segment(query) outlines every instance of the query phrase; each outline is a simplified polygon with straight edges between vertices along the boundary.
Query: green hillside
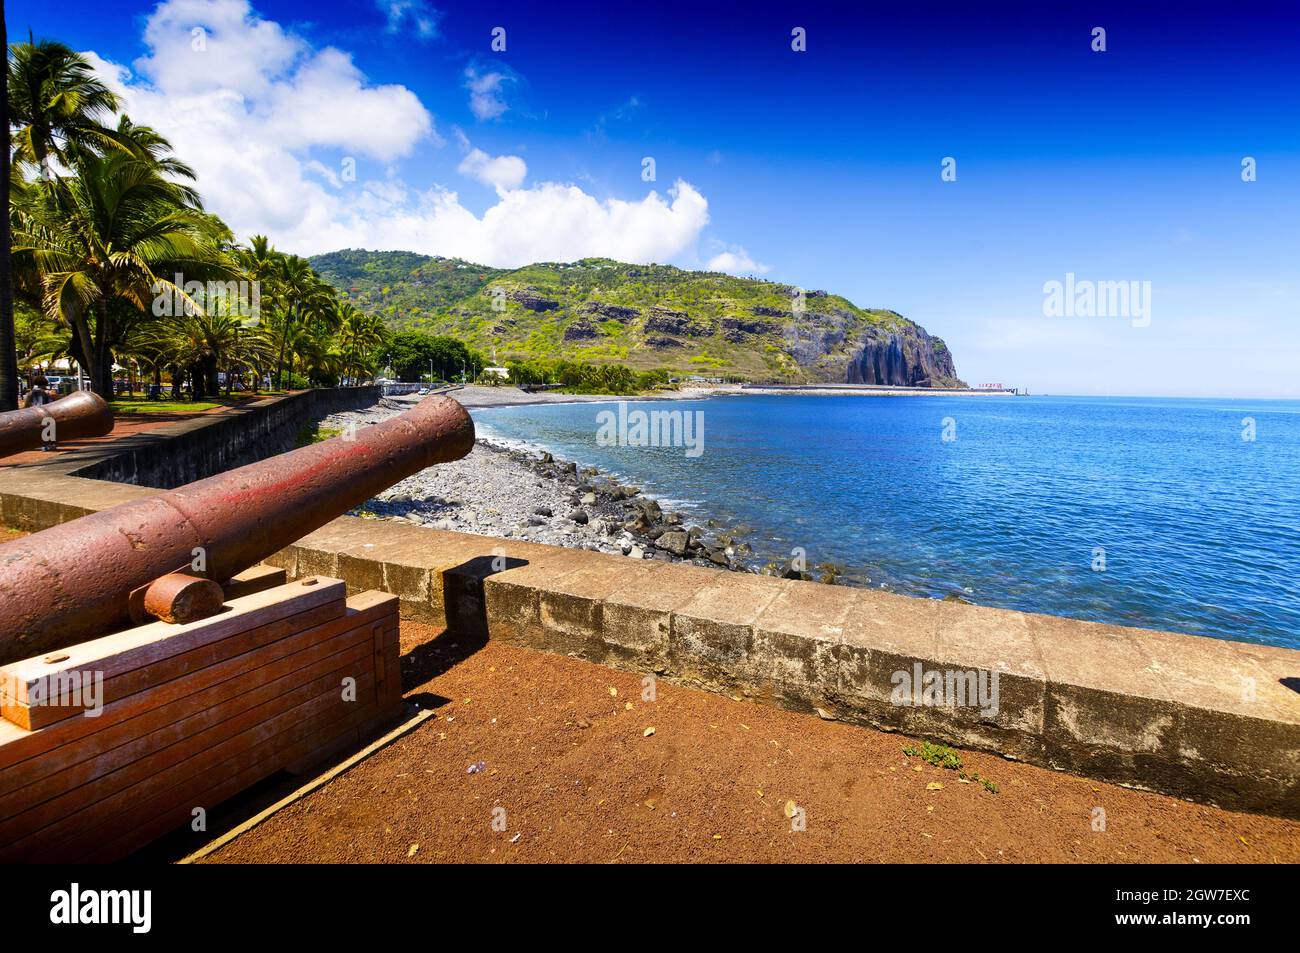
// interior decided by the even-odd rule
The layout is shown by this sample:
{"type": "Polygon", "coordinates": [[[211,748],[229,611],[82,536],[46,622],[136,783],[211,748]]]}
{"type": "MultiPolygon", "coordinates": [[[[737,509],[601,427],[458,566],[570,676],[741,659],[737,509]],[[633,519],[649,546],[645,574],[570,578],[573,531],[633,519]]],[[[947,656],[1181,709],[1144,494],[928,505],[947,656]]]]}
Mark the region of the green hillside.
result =
{"type": "Polygon", "coordinates": [[[682,375],[727,376],[750,380],[825,381],[861,380],[868,383],[914,383],[924,379],[937,386],[954,383],[956,375],[944,343],[892,311],[860,309],[842,296],[808,290],[800,300],[792,286],[712,272],[692,272],[665,265],[635,265],[595,258],[569,263],[539,263],[516,269],[496,269],[464,261],[397,252],[346,250],[312,257],[312,267],[360,309],[381,315],[394,328],[454,336],[498,361],[561,357],[588,362],[617,362],[638,369],[665,368],[682,375]]]}

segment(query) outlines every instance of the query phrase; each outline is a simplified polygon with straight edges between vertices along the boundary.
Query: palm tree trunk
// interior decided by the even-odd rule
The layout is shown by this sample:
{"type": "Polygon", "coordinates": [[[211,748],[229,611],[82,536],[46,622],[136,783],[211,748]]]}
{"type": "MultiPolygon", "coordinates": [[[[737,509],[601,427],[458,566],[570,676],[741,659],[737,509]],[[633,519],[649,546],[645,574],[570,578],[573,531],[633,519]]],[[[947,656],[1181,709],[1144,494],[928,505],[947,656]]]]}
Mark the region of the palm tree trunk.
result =
{"type": "Polygon", "coordinates": [[[0,190],[3,194],[3,215],[0,224],[0,411],[18,409],[18,372],[16,352],[12,286],[10,212],[10,140],[7,53],[8,47],[3,0],[0,0],[0,48],[6,52],[5,75],[3,95],[3,119],[0,123],[0,146],[3,150],[4,162],[0,190]]]}
{"type": "Polygon", "coordinates": [[[112,374],[112,357],[108,344],[108,301],[102,296],[97,304],[96,324],[94,348],[90,356],[91,365],[89,369],[92,390],[107,400],[113,399],[112,374]]]}
{"type": "Polygon", "coordinates": [[[65,314],[65,318],[71,326],[75,339],[76,347],[72,349],[72,355],[85,372],[91,376],[93,390],[96,363],[95,356],[96,352],[94,339],[84,314],[80,311],[69,309],[65,314]]]}
{"type": "Polygon", "coordinates": [[[292,322],[293,306],[291,302],[287,307],[281,337],[275,384],[277,391],[282,389],[286,347],[290,328],[292,322]]]}

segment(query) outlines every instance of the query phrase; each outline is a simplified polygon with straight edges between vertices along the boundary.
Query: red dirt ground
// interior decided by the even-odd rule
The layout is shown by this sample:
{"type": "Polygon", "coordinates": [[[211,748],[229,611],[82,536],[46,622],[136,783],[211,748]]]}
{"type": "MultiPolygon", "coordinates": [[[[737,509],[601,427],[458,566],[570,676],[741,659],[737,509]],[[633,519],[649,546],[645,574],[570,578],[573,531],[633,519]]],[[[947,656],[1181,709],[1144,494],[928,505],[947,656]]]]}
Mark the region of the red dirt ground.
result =
{"type": "Polygon", "coordinates": [[[288,807],[207,858],[207,862],[977,862],[1300,862],[1300,823],[1216,809],[963,751],[964,769],[997,782],[999,794],[903,754],[907,738],[658,683],[656,701],[642,701],[642,678],[573,659],[494,643],[476,649],[418,624],[402,623],[403,673],[407,696],[438,715],[317,791],[288,807]],[[794,832],[787,809],[803,809],[807,829],[794,832]],[[1092,830],[1095,807],[1105,809],[1106,830],[1092,830]]]}

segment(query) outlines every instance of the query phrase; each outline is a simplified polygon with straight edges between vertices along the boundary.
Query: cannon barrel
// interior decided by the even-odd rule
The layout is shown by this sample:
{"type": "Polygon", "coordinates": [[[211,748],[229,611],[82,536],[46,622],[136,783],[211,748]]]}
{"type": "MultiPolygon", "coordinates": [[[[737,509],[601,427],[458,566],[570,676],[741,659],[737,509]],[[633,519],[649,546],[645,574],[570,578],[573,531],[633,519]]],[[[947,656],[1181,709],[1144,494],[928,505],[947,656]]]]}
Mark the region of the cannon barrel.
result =
{"type": "Polygon", "coordinates": [[[106,435],[112,430],[114,423],[113,410],[103,398],[91,391],[79,391],[44,405],[0,413],[0,458],[40,447],[45,440],[46,418],[54,420],[54,439],[63,440],[106,435]]]}
{"type": "Polygon", "coordinates": [[[131,592],[177,570],[194,571],[220,582],[251,566],[401,480],[429,466],[465,457],[474,445],[474,423],[459,402],[432,395],[405,413],[377,424],[139,500],[107,509],[0,546],[0,663],[28,657],[105,634],[126,622],[131,592]]]}

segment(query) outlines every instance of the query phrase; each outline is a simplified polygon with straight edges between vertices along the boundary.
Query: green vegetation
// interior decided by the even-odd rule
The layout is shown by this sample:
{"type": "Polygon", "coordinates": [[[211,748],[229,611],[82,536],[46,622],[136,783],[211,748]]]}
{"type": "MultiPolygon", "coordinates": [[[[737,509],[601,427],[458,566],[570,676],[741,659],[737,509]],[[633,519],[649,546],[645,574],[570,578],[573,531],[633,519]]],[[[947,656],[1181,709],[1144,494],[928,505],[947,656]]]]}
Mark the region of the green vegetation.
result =
{"type": "Polygon", "coordinates": [[[498,269],[456,259],[351,249],[312,257],[311,264],[349,303],[382,316],[394,328],[454,337],[503,366],[565,360],[593,364],[624,364],[632,371],[665,370],[670,377],[703,376],[731,379],[808,381],[843,377],[843,362],[852,343],[870,328],[897,329],[911,324],[892,311],[860,309],[841,296],[809,291],[802,300],[790,285],[711,272],[693,272],[666,265],[633,265],[596,257],[569,263],[538,263],[515,269],[498,269]]]}
{"type": "MultiPolygon", "coordinates": [[[[58,42],[15,43],[9,50],[7,95],[13,135],[9,243],[1,250],[0,263],[12,271],[13,313],[0,306],[0,346],[17,354],[17,367],[0,360],[0,410],[8,401],[8,379],[70,359],[87,372],[95,391],[106,396],[147,390],[197,402],[267,390],[364,382],[390,366],[401,379],[501,381],[486,365],[507,365],[514,384],[555,384],[574,393],[631,394],[666,385],[674,378],[780,381],[844,380],[848,361],[892,333],[916,338],[921,329],[892,311],[862,309],[840,296],[762,280],[594,258],[505,269],[407,252],[338,251],[308,259],[277,251],[263,235],[241,244],[220,219],[203,208],[193,171],[157,132],[118,114],[121,104],[84,57],[58,42]]],[[[941,340],[923,346],[948,357],[941,340]]],[[[950,363],[933,383],[949,383],[950,363]]]]}
{"type": "Polygon", "coordinates": [[[933,766],[958,771],[958,777],[962,780],[979,784],[990,793],[997,794],[1001,788],[993,781],[983,777],[975,772],[968,773],[962,770],[962,762],[959,752],[945,745],[923,741],[920,746],[910,745],[903,748],[903,753],[908,757],[917,757],[933,766]]]}
{"type": "Polygon", "coordinates": [[[986,778],[981,777],[978,773],[973,773],[968,776],[963,772],[959,772],[959,777],[979,783],[984,789],[990,793],[995,794],[999,793],[1000,789],[996,783],[986,778]]]}
{"type": "Polygon", "coordinates": [[[595,364],[563,360],[555,361],[534,360],[522,362],[512,362],[507,365],[511,383],[524,387],[553,384],[566,393],[585,394],[633,395],[666,386],[669,381],[669,374],[663,370],[637,372],[623,365],[611,364],[595,364]]]}
{"type": "Polygon", "coordinates": [[[188,414],[210,410],[223,405],[223,403],[211,401],[191,401],[149,400],[145,398],[121,398],[110,401],[115,414],[188,414]]]}
{"type": "Polygon", "coordinates": [[[437,380],[441,381],[460,380],[462,375],[469,380],[477,378],[484,366],[481,356],[471,352],[462,342],[449,337],[432,335],[420,332],[406,331],[392,335],[385,350],[385,363],[392,368],[400,381],[437,380]]]}
{"type": "Polygon", "coordinates": [[[298,448],[321,442],[343,434],[345,429],[321,426],[319,422],[305,424],[299,431],[295,439],[295,447],[298,448]]]}
{"type": "MultiPolygon", "coordinates": [[[[19,367],[30,372],[69,358],[85,370],[95,391],[105,396],[144,389],[148,380],[159,392],[167,375],[173,400],[187,390],[191,401],[264,389],[268,377],[277,389],[287,384],[326,385],[372,377],[389,332],[381,319],[339,298],[303,258],[277,252],[262,235],[241,246],[221,220],[203,209],[192,169],[174,155],[166,138],[118,113],[121,104],[82,56],[56,41],[16,43],[9,49],[7,86],[13,142],[9,203],[10,240],[0,256],[12,273],[14,313],[0,313],[0,342],[11,336],[19,367]]],[[[7,361],[0,364],[0,403],[7,401],[7,361]]]]}
{"type": "Polygon", "coordinates": [[[910,746],[904,748],[903,753],[909,757],[919,757],[924,761],[934,766],[955,770],[962,768],[962,763],[959,753],[953,749],[945,745],[923,741],[920,747],[910,746]]]}

